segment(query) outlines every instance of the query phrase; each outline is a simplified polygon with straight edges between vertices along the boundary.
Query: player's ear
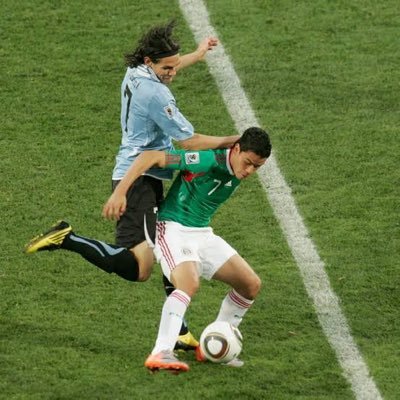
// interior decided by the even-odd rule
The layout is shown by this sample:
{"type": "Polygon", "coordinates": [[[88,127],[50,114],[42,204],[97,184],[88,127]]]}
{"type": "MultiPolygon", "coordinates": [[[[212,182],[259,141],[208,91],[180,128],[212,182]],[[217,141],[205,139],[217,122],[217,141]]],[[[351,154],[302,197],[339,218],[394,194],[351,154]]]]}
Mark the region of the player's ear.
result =
{"type": "Polygon", "coordinates": [[[150,65],[152,62],[150,58],[151,57],[145,56],[144,55],[143,61],[144,59],[144,64],[148,66],[150,66],[150,65]]]}
{"type": "Polygon", "coordinates": [[[234,147],[233,148],[234,153],[236,154],[240,153],[240,145],[239,143],[235,143],[234,147]]]}

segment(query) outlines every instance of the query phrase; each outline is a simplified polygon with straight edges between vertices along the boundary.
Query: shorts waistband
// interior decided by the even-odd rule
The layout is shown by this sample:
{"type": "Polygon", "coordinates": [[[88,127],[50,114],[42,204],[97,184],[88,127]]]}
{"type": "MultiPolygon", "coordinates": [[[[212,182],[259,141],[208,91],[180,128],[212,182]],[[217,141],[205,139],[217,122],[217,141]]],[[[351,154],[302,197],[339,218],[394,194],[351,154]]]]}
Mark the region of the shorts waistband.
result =
{"type": "Polygon", "coordinates": [[[212,227],[190,227],[186,226],[174,221],[161,221],[157,220],[157,225],[160,224],[164,224],[178,227],[179,229],[183,231],[194,232],[211,232],[213,231],[212,227]]]}

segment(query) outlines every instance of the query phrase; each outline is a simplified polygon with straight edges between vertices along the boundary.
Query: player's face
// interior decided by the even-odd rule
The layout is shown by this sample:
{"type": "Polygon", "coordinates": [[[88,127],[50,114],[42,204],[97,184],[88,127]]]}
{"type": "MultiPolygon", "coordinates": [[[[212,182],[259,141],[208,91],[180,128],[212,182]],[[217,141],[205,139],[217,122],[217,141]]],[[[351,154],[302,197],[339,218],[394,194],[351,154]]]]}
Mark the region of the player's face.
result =
{"type": "Polygon", "coordinates": [[[145,64],[151,68],[163,84],[170,84],[177,72],[177,69],[180,64],[180,55],[178,54],[169,57],[161,58],[158,63],[153,63],[149,57],[144,57],[145,64]]]}
{"type": "Polygon", "coordinates": [[[230,163],[236,178],[241,179],[246,178],[255,172],[263,165],[264,165],[267,159],[259,156],[253,152],[249,151],[240,151],[240,148],[237,144],[233,149],[231,153],[230,163]]]}

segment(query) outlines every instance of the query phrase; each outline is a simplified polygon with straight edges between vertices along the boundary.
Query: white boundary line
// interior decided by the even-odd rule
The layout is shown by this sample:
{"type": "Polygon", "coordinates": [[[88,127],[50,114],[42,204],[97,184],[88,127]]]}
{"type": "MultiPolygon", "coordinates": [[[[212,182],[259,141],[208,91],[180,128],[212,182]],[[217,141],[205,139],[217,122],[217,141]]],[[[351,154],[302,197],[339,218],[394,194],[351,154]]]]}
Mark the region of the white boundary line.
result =
{"type": "MultiPolygon", "coordinates": [[[[310,237],[307,229],[297,209],[289,187],[279,169],[273,154],[268,161],[268,165],[260,170],[259,176],[277,218],[285,235],[290,248],[300,270],[308,294],[313,301],[319,321],[326,336],[337,356],[345,377],[349,382],[356,398],[360,400],[378,400],[382,398],[352,337],[345,317],[340,309],[339,300],[332,289],[322,261],[310,237]]],[[[243,132],[248,126],[260,126],[258,122],[228,56],[221,42],[207,57],[207,62],[211,73],[214,77],[238,132],[243,132]]],[[[216,32],[210,23],[207,10],[202,0],[179,0],[180,7],[198,43],[206,36],[218,36],[216,32]]]]}

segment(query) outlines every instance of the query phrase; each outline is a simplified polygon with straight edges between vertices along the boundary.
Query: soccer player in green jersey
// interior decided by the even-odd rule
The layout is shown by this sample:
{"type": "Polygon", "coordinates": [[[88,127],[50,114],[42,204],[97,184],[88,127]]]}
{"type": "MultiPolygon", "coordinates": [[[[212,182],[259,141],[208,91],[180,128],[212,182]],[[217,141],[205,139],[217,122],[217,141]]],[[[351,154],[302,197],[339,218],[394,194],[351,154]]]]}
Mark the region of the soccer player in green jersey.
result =
{"type": "MultiPolygon", "coordinates": [[[[206,54],[218,44],[218,40],[213,37],[206,38],[200,42],[196,50],[188,54],[180,55],[180,44],[172,37],[176,22],[172,21],[164,25],[153,26],[140,38],[135,48],[125,56],[127,68],[121,86],[121,129],[122,137],[112,177],[112,188],[116,187],[137,155],[146,149],[169,150],[174,148],[173,142],[178,142],[184,149],[196,149],[221,148],[231,146],[238,136],[214,137],[196,133],[193,126],[181,112],[169,87],[179,70],[203,60],[206,54]]],[[[60,221],[46,231],[32,239],[25,248],[26,253],[62,249],[79,254],[92,264],[108,273],[112,273],[131,282],[147,280],[154,262],[152,250],[148,247],[144,233],[144,214],[146,218],[146,227],[150,236],[154,238],[156,229],[156,213],[158,206],[164,195],[163,180],[172,178],[172,170],[152,169],[142,175],[129,190],[126,210],[116,225],[116,243],[112,244],[77,234],[68,222],[60,221]]],[[[189,330],[184,320],[177,347],[186,350],[195,349],[198,343],[189,330]]],[[[172,286],[164,277],[164,286],[167,296],[174,290],[172,286]]]]}
{"type": "MultiPolygon", "coordinates": [[[[132,183],[151,167],[155,166],[180,171],[161,206],[158,215],[156,240],[154,248],[154,252],[165,276],[174,284],[175,289],[167,298],[163,307],[157,340],[155,346],[144,365],[152,371],[162,369],[180,372],[189,370],[189,366],[175,357],[173,351],[179,332],[181,322],[192,298],[198,289],[200,276],[206,279],[214,279],[227,283],[232,288],[223,301],[217,317],[218,321],[226,321],[237,327],[258,293],[261,285],[261,280],[248,264],[225,240],[214,234],[210,226],[210,221],[218,207],[228,199],[243,179],[254,173],[265,163],[271,152],[271,146],[268,134],[260,128],[254,127],[246,130],[232,148],[220,150],[194,151],[175,150],[169,151],[144,151],[133,163],[120,183],[103,208],[103,215],[110,219],[119,219],[126,209],[126,194],[132,183]]],[[[234,360],[234,366],[241,366],[241,360],[234,360]]]]}

